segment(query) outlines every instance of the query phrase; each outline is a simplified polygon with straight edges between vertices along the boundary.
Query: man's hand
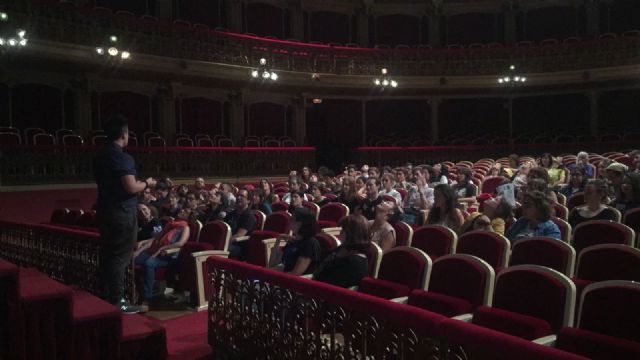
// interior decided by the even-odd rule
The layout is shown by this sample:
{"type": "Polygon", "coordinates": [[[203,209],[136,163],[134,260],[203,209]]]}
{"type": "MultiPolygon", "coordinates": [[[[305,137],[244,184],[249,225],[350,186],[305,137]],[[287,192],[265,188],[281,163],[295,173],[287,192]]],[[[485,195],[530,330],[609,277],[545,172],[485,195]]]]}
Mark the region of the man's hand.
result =
{"type": "Polygon", "coordinates": [[[150,177],[145,180],[148,185],[149,188],[154,187],[156,186],[157,182],[153,177],[150,177]]]}

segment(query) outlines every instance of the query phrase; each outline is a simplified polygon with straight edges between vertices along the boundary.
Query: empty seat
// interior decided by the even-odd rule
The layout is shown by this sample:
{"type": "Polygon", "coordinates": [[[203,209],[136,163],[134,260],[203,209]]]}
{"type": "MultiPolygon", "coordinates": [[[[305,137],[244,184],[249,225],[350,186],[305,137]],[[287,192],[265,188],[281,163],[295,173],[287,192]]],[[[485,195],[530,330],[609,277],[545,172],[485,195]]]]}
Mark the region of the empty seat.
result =
{"type": "Polygon", "coordinates": [[[429,279],[432,263],[428,256],[421,250],[409,247],[396,247],[383,254],[377,278],[369,277],[363,278],[358,288],[358,291],[379,297],[389,299],[408,296],[411,290],[416,289],[426,289],[429,279]]]}
{"type": "Polygon", "coordinates": [[[579,292],[589,284],[595,282],[609,280],[623,280],[640,281],[640,250],[631,247],[626,245],[616,244],[601,244],[585,248],[578,256],[576,271],[573,280],[579,292]]]}
{"type": "Polygon", "coordinates": [[[306,201],[308,202],[303,202],[303,207],[309,209],[316,218],[317,221],[317,219],[319,214],[320,208],[317,204],[313,203],[314,202],[306,201]]]}
{"type": "Polygon", "coordinates": [[[471,313],[479,306],[491,306],[493,293],[494,271],[488,263],[474,256],[463,254],[444,255],[433,263],[431,275],[427,291],[416,289],[409,294],[408,304],[450,317],[471,313]]]}
{"type": "Polygon", "coordinates": [[[158,137],[152,137],[148,138],[147,143],[148,146],[151,147],[164,147],[167,145],[166,144],[165,140],[161,137],[157,136],[158,137]]]}
{"type": "Polygon", "coordinates": [[[456,250],[456,253],[461,253],[473,255],[482,259],[488,263],[497,271],[507,265],[510,245],[509,240],[503,236],[493,232],[483,231],[473,231],[464,234],[459,237],[456,250]]]}
{"type": "Polygon", "coordinates": [[[82,146],[84,141],[82,137],[79,135],[69,134],[62,136],[62,144],[65,146],[70,146],[74,147],[78,146],[82,146]]]}
{"type": "Polygon", "coordinates": [[[12,132],[7,132],[1,133],[0,131],[0,145],[19,145],[23,142],[19,134],[12,132]]]}
{"type": "Polygon", "coordinates": [[[509,180],[503,177],[499,176],[497,177],[491,177],[485,178],[480,187],[480,192],[482,193],[486,193],[493,194],[495,190],[495,188],[499,186],[502,182],[507,181],[509,180]]]}
{"type": "Polygon", "coordinates": [[[396,234],[396,246],[411,246],[412,239],[413,233],[413,228],[405,222],[401,221],[397,221],[392,224],[396,234]]]}
{"type": "Polygon", "coordinates": [[[510,265],[513,266],[527,264],[545,266],[560,272],[569,277],[573,275],[576,254],[574,249],[566,243],[557,240],[553,238],[541,237],[530,237],[532,238],[523,239],[515,243],[513,246],[510,258],[510,265]]]}
{"type": "Polygon", "coordinates": [[[40,133],[33,136],[33,144],[37,146],[51,146],[56,144],[56,141],[53,135],[44,133],[40,133]]]}
{"type": "Polygon", "coordinates": [[[414,231],[412,239],[411,246],[422,250],[435,262],[439,257],[454,253],[457,244],[457,236],[454,231],[446,227],[439,225],[427,225],[419,228],[414,231]]]}
{"type": "Polygon", "coordinates": [[[520,265],[505,269],[498,274],[494,291],[493,307],[480,306],[475,312],[472,320],[474,324],[489,328],[529,340],[534,340],[557,333],[561,328],[573,325],[573,321],[575,302],[575,287],[569,278],[555,270],[535,265],[520,265]]]}
{"type": "Polygon", "coordinates": [[[340,219],[349,215],[349,208],[345,205],[341,203],[333,202],[332,203],[328,203],[322,206],[318,215],[318,229],[321,229],[331,227],[336,227],[340,219]]]}
{"type": "Polygon", "coordinates": [[[315,235],[315,236],[320,246],[320,253],[321,261],[332,251],[336,249],[340,245],[340,241],[333,235],[325,232],[321,232],[315,235]]]}
{"type": "Polygon", "coordinates": [[[606,243],[623,244],[633,246],[635,234],[633,230],[626,225],[607,220],[590,220],[577,225],[573,232],[572,241],[571,243],[578,255],[585,248],[593,245],[606,243]]]}

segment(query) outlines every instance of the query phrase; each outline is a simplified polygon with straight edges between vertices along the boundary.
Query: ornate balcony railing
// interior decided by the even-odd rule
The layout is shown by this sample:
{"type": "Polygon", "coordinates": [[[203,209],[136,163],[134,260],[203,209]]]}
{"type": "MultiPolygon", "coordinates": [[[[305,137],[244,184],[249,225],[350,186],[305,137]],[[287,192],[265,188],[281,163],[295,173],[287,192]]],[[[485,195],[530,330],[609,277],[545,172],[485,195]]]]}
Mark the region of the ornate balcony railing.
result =
{"type": "MultiPolygon", "coordinates": [[[[22,267],[34,267],[54,279],[67,284],[74,285],[98,295],[101,293],[98,277],[98,272],[100,261],[99,252],[100,246],[99,233],[90,232],[56,226],[0,221],[0,257],[22,267]]],[[[132,263],[127,268],[125,278],[125,291],[129,299],[136,299],[136,294],[132,263]]]]}
{"type": "MultiPolygon", "coordinates": [[[[259,147],[251,148],[149,147],[127,147],[126,151],[134,155],[139,175],[144,176],[185,178],[199,176],[218,177],[287,175],[290,169],[299,169],[305,166],[315,167],[315,147],[276,148],[259,147]]],[[[92,162],[100,147],[83,146],[79,147],[47,146],[8,146],[0,148],[0,185],[16,185],[44,183],[94,182],[92,162]]]]}
{"type": "Polygon", "coordinates": [[[161,20],[144,20],[133,17],[119,17],[88,9],[50,6],[35,6],[29,10],[12,9],[11,18],[18,24],[28,24],[30,38],[97,47],[110,35],[117,35],[123,45],[135,52],[177,58],[245,66],[256,66],[259,58],[266,57],[272,69],[280,70],[357,75],[369,75],[378,74],[382,64],[395,75],[423,76],[489,75],[502,73],[510,64],[518,64],[519,69],[528,73],[539,73],[609,67],[640,63],[640,37],[633,36],[599,40],[584,40],[575,42],[517,47],[512,46],[465,49],[380,49],[337,47],[261,38],[252,36],[177,25],[161,20]]]}
{"type": "Polygon", "coordinates": [[[411,359],[453,360],[480,359],[583,359],[561,351],[445,317],[428,311],[302,278],[219,257],[213,256],[207,260],[211,293],[209,295],[209,342],[217,358],[242,359],[411,359]]]}

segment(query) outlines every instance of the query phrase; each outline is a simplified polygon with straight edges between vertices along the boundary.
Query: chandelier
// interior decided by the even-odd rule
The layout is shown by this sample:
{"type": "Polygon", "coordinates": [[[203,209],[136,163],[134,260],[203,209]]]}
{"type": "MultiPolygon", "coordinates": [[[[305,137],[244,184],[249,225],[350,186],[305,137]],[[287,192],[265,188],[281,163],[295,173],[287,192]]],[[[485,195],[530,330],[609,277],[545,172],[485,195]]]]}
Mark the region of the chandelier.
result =
{"type": "Polygon", "coordinates": [[[120,49],[116,46],[118,41],[118,37],[114,35],[110,35],[106,46],[98,46],[95,50],[97,55],[108,59],[131,60],[131,53],[126,50],[120,49]]]}
{"type": "Polygon", "coordinates": [[[267,67],[267,61],[265,58],[261,58],[257,69],[252,69],[250,74],[252,78],[260,78],[266,81],[275,81],[278,79],[278,75],[267,67]]]}
{"type": "Polygon", "coordinates": [[[0,48],[10,48],[23,47],[27,45],[28,40],[26,37],[26,31],[22,29],[14,29],[7,25],[9,20],[9,14],[3,11],[0,11],[0,24],[3,24],[2,29],[0,33],[0,48]]]}
{"type": "Polygon", "coordinates": [[[497,82],[502,85],[506,85],[515,86],[519,84],[525,83],[528,79],[522,75],[517,73],[515,65],[510,65],[507,75],[498,77],[497,82]]]}
{"type": "Polygon", "coordinates": [[[384,89],[385,88],[391,86],[389,87],[395,88],[398,86],[398,82],[390,77],[388,74],[388,70],[386,68],[382,68],[381,71],[382,76],[379,78],[375,78],[373,83],[377,86],[379,86],[384,89]]]}

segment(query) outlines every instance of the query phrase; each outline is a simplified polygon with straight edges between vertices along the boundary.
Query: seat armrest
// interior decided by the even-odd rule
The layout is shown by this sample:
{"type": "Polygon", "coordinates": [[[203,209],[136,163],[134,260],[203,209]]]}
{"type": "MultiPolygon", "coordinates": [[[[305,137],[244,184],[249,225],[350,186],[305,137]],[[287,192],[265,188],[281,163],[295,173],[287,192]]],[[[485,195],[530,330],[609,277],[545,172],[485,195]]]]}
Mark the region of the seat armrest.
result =
{"type": "Polygon", "coordinates": [[[358,291],[359,286],[352,286],[348,288],[348,290],[357,291],[358,291]]]}
{"type": "Polygon", "coordinates": [[[404,297],[400,297],[391,299],[392,302],[400,303],[402,304],[406,304],[408,301],[408,297],[406,296],[402,296],[404,297]]]}
{"type": "Polygon", "coordinates": [[[204,283],[205,281],[205,277],[203,273],[203,263],[211,256],[220,256],[228,258],[229,252],[225,251],[213,250],[206,250],[208,251],[203,251],[192,253],[195,263],[196,270],[197,292],[197,300],[196,309],[197,311],[206,310],[208,306],[206,296],[204,283]]]}
{"type": "Polygon", "coordinates": [[[249,236],[247,235],[245,236],[236,237],[234,241],[239,242],[247,241],[249,240],[249,236]]]}
{"type": "Polygon", "coordinates": [[[459,320],[465,322],[471,322],[473,315],[472,313],[466,313],[468,314],[463,314],[453,317],[452,318],[452,319],[459,320]]]}
{"type": "Polygon", "coordinates": [[[165,250],[165,251],[167,255],[171,255],[179,252],[180,250],[180,248],[173,248],[169,249],[165,250]]]}
{"type": "Polygon", "coordinates": [[[300,276],[307,279],[311,279],[309,280],[313,279],[313,274],[304,274],[306,275],[302,275],[300,276]]]}
{"type": "Polygon", "coordinates": [[[553,347],[555,344],[557,339],[557,335],[553,334],[555,335],[549,335],[533,340],[534,343],[542,345],[547,346],[553,347]]]}

